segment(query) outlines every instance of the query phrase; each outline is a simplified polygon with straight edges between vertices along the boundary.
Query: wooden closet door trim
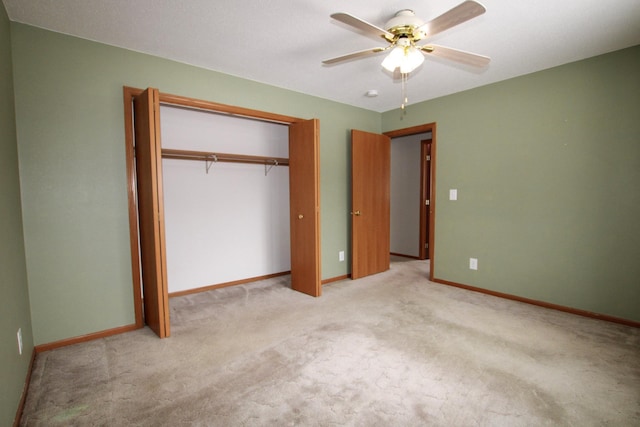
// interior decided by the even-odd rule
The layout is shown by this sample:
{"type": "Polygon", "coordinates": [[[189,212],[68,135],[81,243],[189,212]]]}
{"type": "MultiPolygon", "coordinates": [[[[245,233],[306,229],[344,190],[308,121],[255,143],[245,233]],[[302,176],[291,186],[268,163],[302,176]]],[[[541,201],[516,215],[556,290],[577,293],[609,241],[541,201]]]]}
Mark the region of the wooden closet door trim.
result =
{"type": "Polygon", "coordinates": [[[289,124],[303,121],[303,119],[246,108],[212,102],[210,101],[200,100],[182,96],[160,93],[160,104],[173,105],[219,112],[235,116],[258,119],[264,121],[285,124],[289,124]]]}

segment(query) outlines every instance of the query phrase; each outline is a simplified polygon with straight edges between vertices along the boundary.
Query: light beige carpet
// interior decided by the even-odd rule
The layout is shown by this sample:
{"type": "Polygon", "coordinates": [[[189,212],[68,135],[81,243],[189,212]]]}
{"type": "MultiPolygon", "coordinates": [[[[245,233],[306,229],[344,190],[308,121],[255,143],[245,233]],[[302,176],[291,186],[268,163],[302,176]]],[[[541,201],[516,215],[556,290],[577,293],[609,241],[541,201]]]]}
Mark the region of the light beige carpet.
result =
{"type": "Polygon", "coordinates": [[[146,329],[42,353],[36,360],[22,425],[35,426],[77,425],[136,426],[288,426],[402,426],[413,425],[482,426],[494,425],[515,426],[561,425],[566,426],[640,426],[640,330],[567,314],[432,283],[426,280],[427,262],[396,262],[388,272],[355,281],[347,280],[324,286],[322,298],[315,299],[289,290],[287,277],[171,299],[172,337],[161,341],[146,329]]]}

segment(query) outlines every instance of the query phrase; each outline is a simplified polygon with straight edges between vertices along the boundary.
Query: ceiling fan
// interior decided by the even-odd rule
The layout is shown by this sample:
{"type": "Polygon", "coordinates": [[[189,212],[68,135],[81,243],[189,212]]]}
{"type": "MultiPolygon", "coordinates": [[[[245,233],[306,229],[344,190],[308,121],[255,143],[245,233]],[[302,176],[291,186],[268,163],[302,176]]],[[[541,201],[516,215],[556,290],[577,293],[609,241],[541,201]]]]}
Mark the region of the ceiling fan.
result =
{"type": "Polygon", "coordinates": [[[418,42],[476,17],[482,14],[486,11],[485,7],[476,1],[468,0],[430,21],[425,22],[415,15],[414,11],[407,9],[401,10],[381,28],[347,13],[335,13],[330,16],[334,19],[371,35],[380,36],[388,42],[388,46],[371,48],[324,60],[323,64],[327,65],[389,51],[391,51],[382,63],[383,67],[393,73],[397,68],[404,77],[421,65],[426,54],[458,62],[467,65],[478,67],[485,67],[490,61],[489,57],[446,47],[430,44],[418,46],[418,42]]]}

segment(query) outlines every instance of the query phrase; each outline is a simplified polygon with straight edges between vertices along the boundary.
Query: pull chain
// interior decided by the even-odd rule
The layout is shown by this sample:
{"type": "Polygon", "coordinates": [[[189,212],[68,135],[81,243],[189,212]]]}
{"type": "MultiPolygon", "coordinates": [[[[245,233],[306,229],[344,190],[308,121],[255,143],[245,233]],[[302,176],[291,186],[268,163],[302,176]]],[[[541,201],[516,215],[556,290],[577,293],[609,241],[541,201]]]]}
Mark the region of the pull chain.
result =
{"type": "Polygon", "coordinates": [[[402,73],[401,76],[401,88],[402,86],[401,92],[402,98],[401,109],[404,110],[408,102],[408,99],[406,87],[408,78],[408,73],[402,73]]]}

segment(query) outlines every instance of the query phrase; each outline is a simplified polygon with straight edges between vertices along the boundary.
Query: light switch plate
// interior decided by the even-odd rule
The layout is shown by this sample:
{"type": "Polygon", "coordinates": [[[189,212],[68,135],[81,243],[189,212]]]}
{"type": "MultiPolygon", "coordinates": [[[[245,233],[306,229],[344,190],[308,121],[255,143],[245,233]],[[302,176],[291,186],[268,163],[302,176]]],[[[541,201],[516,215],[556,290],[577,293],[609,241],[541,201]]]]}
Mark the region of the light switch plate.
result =
{"type": "Polygon", "coordinates": [[[450,189],[449,194],[449,199],[452,200],[457,200],[457,189],[450,189]]]}

